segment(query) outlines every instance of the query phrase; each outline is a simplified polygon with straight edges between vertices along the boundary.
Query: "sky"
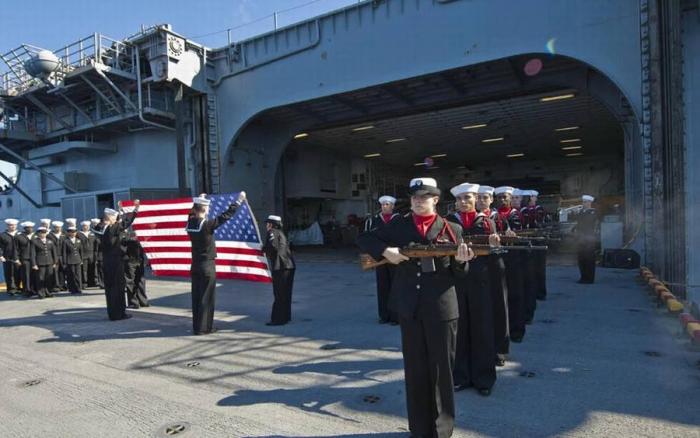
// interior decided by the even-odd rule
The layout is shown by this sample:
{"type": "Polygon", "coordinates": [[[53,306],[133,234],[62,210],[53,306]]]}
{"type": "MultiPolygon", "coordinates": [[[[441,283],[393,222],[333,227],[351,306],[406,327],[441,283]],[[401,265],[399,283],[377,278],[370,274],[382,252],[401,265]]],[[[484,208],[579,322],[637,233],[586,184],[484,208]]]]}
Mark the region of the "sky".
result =
{"type": "Polygon", "coordinates": [[[257,20],[261,20],[233,31],[234,40],[271,30],[273,26],[272,13],[279,11],[278,24],[282,26],[354,3],[359,0],[154,0],[128,0],[112,1],[90,0],[26,0],[19,2],[0,0],[0,49],[3,53],[24,43],[54,50],[98,32],[115,39],[121,39],[138,32],[142,25],[170,23],[175,31],[210,47],[219,47],[226,43],[226,29],[240,26],[257,20]],[[219,31],[224,31],[217,34],[209,35],[219,31]]]}
{"type": "MultiPolygon", "coordinates": [[[[4,53],[23,44],[28,44],[51,50],[55,50],[98,32],[113,39],[119,40],[135,34],[144,26],[169,23],[174,31],[212,48],[223,46],[227,41],[226,29],[232,29],[233,41],[272,30],[274,26],[273,13],[278,12],[278,26],[283,26],[358,2],[358,0],[144,0],[105,1],[101,0],[25,0],[21,2],[0,0],[0,53],[4,53]]],[[[0,161],[0,172],[11,175],[15,174],[14,165],[0,161]]],[[[0,60],[0,71],[4,71],[5,67],[0,60]]]]}

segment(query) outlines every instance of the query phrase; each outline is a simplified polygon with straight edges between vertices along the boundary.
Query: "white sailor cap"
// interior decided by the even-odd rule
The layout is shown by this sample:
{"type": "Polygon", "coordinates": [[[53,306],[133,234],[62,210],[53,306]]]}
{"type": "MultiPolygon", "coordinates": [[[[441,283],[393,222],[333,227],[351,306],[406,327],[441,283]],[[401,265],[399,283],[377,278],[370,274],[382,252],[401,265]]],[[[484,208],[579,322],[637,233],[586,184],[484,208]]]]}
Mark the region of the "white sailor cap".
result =
{"type": "Polygon", "coordinates": [[[381,204],[388,203],[395,204],[396,202],[396,198],[393,197],[388,195],[384,195],[379,198],[378,201],[381,204]]]}
{"type": "Polygon", "coordinates": [[[504,193],[512,195],[514,194],[514,188],[510,186],[502,186],[495,188],[494,193],[494,194],[498,195],[504,193]]]}
{"type": "Polygon", "coordinates": [[[92,218],[89,222],[94,225],[99,224],[101,220],[98,218],[92,218]]]}
{"type": "Polygon", "coordinates": [[[528,196],[532,196],[536,197],[539,196],[539,192],[535,190],[528,190],[526,194],[528,196]]]}
{"type": "Polygon", "coordinates": [[[35,225],[35,223],[30,221],[25,221],[20,224],[20,226],[24,228],[30,227],[34,227],[35,225]]]}
{"type": "Polygon", "coordinates": [[[194,196],[193,201],[195,205],[209,206],[211,202],[211,200],[201,196],[197,197],[195,197],[194,196]]]}
{"type": "Polygon", "coordinates": [[[77,227],[73,225],[69,225],[66,230],[69,232],[72,231],[77,231],[77,227]]]}
{"type": "Polygon", "coordinates": [[[51,224],[52,226],[57,227],[61,227],[65,224],[61,221],[52,221],[51,224]]]}
{"type": "Polygon", "coordinates": [[[274,215],[269,215],[266,221],[269,222],[281,223],[282,219],[280,216],[274,215]]]}
{"type": "MultiPolygon", "coordinates": [[[[91,225],[91,220],[85,220],[80,222],[81,226],[86,225],[91,225]]],[[[100,221],[98,220],[97,220],[98,222],[100,221]]]]}
{"type": "Polygon", "coordinates": [[[16,219],[13,218],[9,218],[4,220],[5,224],[10,225],[16,225],[20,222],[16,219]]]}
{"type": "Polygon", "coordinates": [[[596,199],[592,196],[588,195],[583,195],[582,197],[582,201],[587,201],[592,202],[596,199]]]}
{"type": "Polygon", "coordinates": [[[450,190],[451,194],[456,197],[462,194],[467,193],[478,193],[480,188],[480,184],[474,184],[466,182],[453,187],[450,190]]]}
{"type": "Polygon", "coordinates": [[[51,223],[51,219],[45,218],[40,220],[40,223],[50,225],[51,223]]]}
{"type": "Polygon", "coordinates": [[[512,193],[513,196],[517,196],[521,197],[524,196],[524,191],[521,190],[517,188],[515,188],[512,193]]]}
{"type": "Polygon", "coordinates": [[[36,231],[39,232],[46,232],[48,231],[47,227],[46,227],[42,225],[38,227],[36,231]]]}
{"type": "Polygon", "coordinates": [[[409,193],[412,195],[424,195],[422,194],[440,195],[440,190],[435,179],[426,177],[421,177],[412,179],[409,184],[409,193]]]}
{"type": "Polygon", "coordinates": [[[76,224],[77,222],[77,218],[67,218],[66,217],[65,222],[70,225],[71,224],[76,224]]]}
{"type": "Polygon", "coordinates": [[[103,215],[112,216],[117,216],[118,214],[119,213],[115,210],[110,208],[105,208],[103,212],[105,214],[103,215]]]}
{"type": "Polygon", "coordinates": [[[491,186],[481,185],[478,192],[480,194],[486,194],[493,195],[495,190],[494,187],[491,186]]]}

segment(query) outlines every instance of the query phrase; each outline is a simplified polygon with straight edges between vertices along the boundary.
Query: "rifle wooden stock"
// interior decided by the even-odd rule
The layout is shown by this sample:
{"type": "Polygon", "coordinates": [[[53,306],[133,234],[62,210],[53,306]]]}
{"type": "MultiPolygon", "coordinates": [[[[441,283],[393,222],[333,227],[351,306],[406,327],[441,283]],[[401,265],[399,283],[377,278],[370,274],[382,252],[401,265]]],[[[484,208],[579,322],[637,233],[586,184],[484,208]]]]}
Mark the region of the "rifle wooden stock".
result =
{"type": "MultiPolygon", "coordinates": [[[[458,246],[453,244],[442,244],[438,245],[411,245],[400,249],[400,253],[409,258],[437,257],[454,256],[457,254],[458,246]]],[[[507,247],[499,246],[493,246],[481,244],[473,244],[470,242],[466,242],[474,253],[475,256],[487,256],[493,254],[502,254],[512,250],[521,250],[525,251],[534,250],[546,250],[547,246],[521,247],[511,246],[507,247]]],[[[362,269],[366,271],[377,267],[389,263],[387,259],[375,260],[368,254],[360,254],[360,264],[362,269]]]]}

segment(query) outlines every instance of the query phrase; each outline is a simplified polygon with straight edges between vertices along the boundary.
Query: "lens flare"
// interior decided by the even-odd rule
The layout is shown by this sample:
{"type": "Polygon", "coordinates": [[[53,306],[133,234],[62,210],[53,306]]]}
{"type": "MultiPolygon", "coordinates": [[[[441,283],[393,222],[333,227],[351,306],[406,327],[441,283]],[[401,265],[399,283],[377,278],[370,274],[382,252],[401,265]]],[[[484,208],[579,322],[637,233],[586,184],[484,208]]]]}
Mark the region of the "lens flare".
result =
{"type": "Polygon", "coordinates": [[[530,60],[525,64],[524,69],[524,73],[528,76],[534,76],[540,73],[541,69],[542,71],[543,64],[541,60],[536,58],[530,60]]]}

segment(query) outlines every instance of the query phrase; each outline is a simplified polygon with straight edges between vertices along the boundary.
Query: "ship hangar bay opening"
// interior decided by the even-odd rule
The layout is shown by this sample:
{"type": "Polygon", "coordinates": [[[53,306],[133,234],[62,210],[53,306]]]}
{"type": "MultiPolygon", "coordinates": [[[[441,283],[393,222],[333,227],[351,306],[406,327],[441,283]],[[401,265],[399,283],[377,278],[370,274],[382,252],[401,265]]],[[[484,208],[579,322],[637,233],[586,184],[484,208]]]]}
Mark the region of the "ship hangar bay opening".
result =
{"type": "Polygon", "coordinates": [[[541,193],[540,202],[556,221],[559,209],[579,205],[581,193],[596,193],[603,213],[616,223],[608,237],[618,242],[613,247],[621,247],[624,240],[634,234],[634,225],[629,223],[626,230],[618,220],[625,207],[625,151],[629,149],[635,123],[625,99],[614,85],[598,72],[580,62],[563,57],[533,54],[515,57],[378,86],[268,110],[252,120],[247,127],[306,126],[292,136],[278,163],[266,164],[277,167],[274,186],[276,211],[282,212],[290,230],[307,230],[296,235],[296,244],[319,243],[319,229],[326,243],[334,246],[352,244],[365,216],[379,212],[377,197],[386,194],[396,196],[398,212],[407,212],[410,206],[406,185],[412,177],[427,176],[436,178],[443,192],[440,210],[444,215],[450,210],[452,199],[448,188],[465,181],[494,186],[509,185],[523,189],[535,189],[541,193]]]}

